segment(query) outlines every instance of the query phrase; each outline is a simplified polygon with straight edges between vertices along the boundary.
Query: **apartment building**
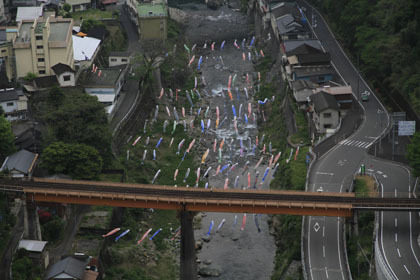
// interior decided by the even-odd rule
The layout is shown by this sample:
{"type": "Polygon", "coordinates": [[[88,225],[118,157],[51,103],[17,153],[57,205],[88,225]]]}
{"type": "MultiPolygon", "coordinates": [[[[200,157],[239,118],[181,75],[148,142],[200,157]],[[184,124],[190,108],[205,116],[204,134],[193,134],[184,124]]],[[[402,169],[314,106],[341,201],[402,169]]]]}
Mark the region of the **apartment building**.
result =
{"type": "Polygon", "coordinates": [[[8,26],[6,27],[0,27],[0,73],[5,73],[9,81],[15,76],[14,72],[15,67],[14,63],[15,63],[13,51],[13,45],[12,41],[19,29],[15,26],[8,26]]]}
{"type": "Polygon", "coordinates": [[[58,18],[51,16],[45,19],[41,18],[33,20],[23,20],[18,26],[18,32],[13,42],[13,47],[16,59],[16,75],[18,79],[24,77],[29,73],[33,73],[39,76],[55,75],[52,71],[52,66],[61,63],[69,66],[74,70],[74,65],[73,44],[72,35],[73,19],[69,18],[58,18]]]}

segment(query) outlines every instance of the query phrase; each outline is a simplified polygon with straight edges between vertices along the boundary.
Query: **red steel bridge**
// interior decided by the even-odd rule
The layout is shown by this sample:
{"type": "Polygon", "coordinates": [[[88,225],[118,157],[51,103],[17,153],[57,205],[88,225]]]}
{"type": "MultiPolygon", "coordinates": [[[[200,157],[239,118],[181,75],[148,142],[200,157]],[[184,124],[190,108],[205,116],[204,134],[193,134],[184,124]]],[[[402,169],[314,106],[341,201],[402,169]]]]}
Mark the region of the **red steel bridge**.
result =
{"type": "Polygon", "coordinates": [[[420,199],[413,197],[379,197],[376,193],[367,197],[358,197],[351,193],[334,193],[291,191],[259,190],[252,189],[244,190],[230,189],[226,190],[217,189],[190,188],[169,186],[89,181],[63,180],[36,178],[29,180],[17,180],[1,178],[0,183],[0,190],[19,192],[25,194],[27,200],[48,202],[98,205],[105,205],[121,207],[152,208],[184,211],[231,212],[275,214],[281,214],[331,216],[351,217],[354,210],[397,210],[408,211],[420,209],[420,199]]]}

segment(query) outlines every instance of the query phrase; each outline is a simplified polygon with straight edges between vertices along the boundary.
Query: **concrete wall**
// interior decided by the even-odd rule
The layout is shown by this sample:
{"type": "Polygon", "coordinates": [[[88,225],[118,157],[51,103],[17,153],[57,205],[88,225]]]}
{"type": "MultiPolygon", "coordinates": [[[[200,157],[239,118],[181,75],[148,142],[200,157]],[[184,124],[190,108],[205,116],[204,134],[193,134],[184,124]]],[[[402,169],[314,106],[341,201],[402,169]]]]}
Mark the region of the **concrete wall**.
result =
{"type": "Polygon", "coordinates": [[[64,87],[69,86],[75,86],[75,76],[73,72],[65,72],[58,76],[58,80],[60,84],[60,86],[64,87]],[[70,80],[66,81],[65,82],[64,77],[67,77],[70,76],[70,80]]]}
{"type": "Polygon", "coordinates": [[[331,124],[331,129],[333,129],[337,127],[338,126],[340,117],[339,116],[339,112],[335,110],[329,109],[325,109],[327,110],[324,110],[318,114],[314,111],[313,117],[319,133],[324,133],[326,132],[326,128],[324,128],[324,125],[329,124],[331,124]],[[325,118],[325,114],[331,114],[331,117],[327,118],[326,116],[325,118]]]}
{"type": "Polygon", "coordinates": [[[167,18],[165,17],[148,17],[146,18],[139,18],[139,28],[140,40],[163,40],[163,41],[167,39],[167,18]]]}

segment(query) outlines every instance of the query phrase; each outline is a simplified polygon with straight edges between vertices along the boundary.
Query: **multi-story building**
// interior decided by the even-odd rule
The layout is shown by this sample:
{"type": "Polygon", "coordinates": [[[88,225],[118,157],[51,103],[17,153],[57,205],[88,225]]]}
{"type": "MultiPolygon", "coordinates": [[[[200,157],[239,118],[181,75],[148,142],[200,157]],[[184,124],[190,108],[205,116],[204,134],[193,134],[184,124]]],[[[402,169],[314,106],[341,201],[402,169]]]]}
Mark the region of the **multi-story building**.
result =
{"type": "Polygon", "coordinates": [[[13,45],[12,41],[18,32],[18,27],[8,26],[6,27],[0,27],[0,72],[5,73],[9,82],[15,75],[15,62],[13,50],[13,45]]]}
{"type": "Polygon", "coordinates": [[[139,30],[140,40],[158,40],[165,41],[167,38],[167,24],[168,12],[166,3],[137,3],[137,8],[138,26],[139,30]]]}
{"type": "Polygon", "coordinates": [[[33,20],[24,20],[18,26],[18,31],[17,35],[13,41],[13,47],[16,59],[16,74],[17,78],[25,77],[29,72],[39,76],[53,75],[51,67],[59,63],[65,64],[74,69],[74,60],[72,34],[73,20],[70,18],[58,18],[51,16],[45,19],[41,18],[33,20]]]}

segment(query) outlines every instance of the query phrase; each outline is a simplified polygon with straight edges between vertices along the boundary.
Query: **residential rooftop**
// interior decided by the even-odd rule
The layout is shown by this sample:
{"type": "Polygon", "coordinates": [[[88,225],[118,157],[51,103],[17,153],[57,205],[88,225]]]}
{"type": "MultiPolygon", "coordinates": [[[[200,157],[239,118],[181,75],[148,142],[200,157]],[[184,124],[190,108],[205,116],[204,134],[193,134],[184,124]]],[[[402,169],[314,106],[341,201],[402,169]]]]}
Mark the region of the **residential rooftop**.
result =
{"type": "Polygon", "coordinates": [[[114,87],[116,82],[123,71],[121,69],[117,68],[102,68],[104,69],[99,69],[94,73],[90,72],[89,76],[85,84],[85,87],[114,87]],[[99,71],[101,72],[100,77],[99,75],[99,71]]]}
{"type": "Polygon", "coordinates": [[[163,4],[155,4],[146,3],[142,4],[138,4],[137,6],[138,16],[141,17],[152,17],[163,16],[167,16],[168,13],[165,5],[163,4]]]}

